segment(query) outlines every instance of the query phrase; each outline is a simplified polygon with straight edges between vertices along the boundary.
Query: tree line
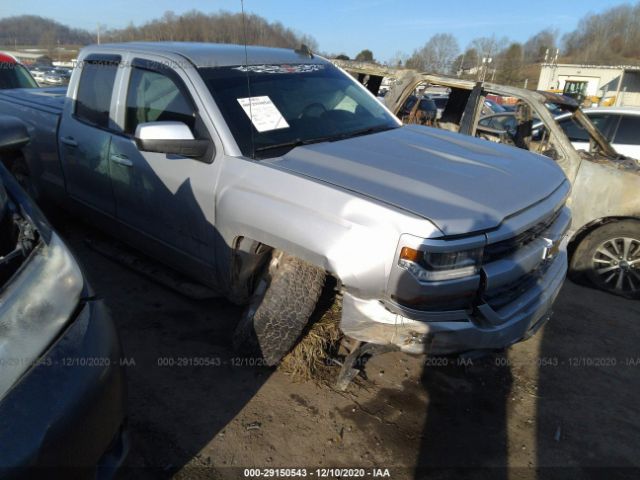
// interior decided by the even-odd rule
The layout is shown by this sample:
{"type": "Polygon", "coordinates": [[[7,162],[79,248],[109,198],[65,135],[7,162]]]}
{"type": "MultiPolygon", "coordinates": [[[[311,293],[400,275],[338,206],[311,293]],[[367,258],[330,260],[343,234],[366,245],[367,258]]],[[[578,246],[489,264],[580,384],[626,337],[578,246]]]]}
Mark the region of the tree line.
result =
{"type": "Polygon", "coordinates": [[[576,63],[600,65],[640,65],[640,1],[634,5],[626,4],[610,8],[599,14],[588,14],[580,20],[575,30],[560,37],[558,30],[547,28],[533,35],[526,42],[514,42],[505,37],[499,38],[494,35],[476,38],[469,43],[465,49],[461,50],[456,38],[449,33],[439,33],[432,36],[423,46],[418,48],[410,55],[398,52],[387,63],[393,66],[402,66],[419,70],[475,78],[487,78],[503,84],[520,85],[527,79],[538,78],[540,62],[576,63]]]}
{"type": "MultiPolygon", "coordinates": [[[[304,44],[317,51],[317,42],[310,36],[286,27],[279,22],[269,22],[259,15],[222,12],[207,14],[195,10],[181,15],[168,11],[161,17],[138,26],[131,25],[121,29],[107,29],[103,26],[100,33],[100,42],[149,41],[191,41],[227,43],[258,45],[293,48],[304,44]]],[[[0,44],[7,47],[38,46],[51,51],[58,45],[74,45],[81,46],[97,42],[97,31],[91,34],[88,30],[70,28],[55,21],[37,16],[25,15],[0,19],[0,44]]]]}
{"type": "Polygon", "coordinates": [[[170,12],[166,12],[162,17],[139,26],[130,25],[125,28],[106,31],[103,36],[104,40],[117,42],[143,40],[148,41],[188,41],[222,43],[243,44],[291,48],[304,44],[313,50],[317,50],[317,42],[311,36],[298,32],[286,27],[279,22],[269,22],[259,15],[224,12],[206,14],[195,10],[181,15],[170,12]]]}
{"type": "MultiPolygon", "coordinates": [[[[514,42],[505,37],[485,36],[474,39],[462,50],[454,35],[445,32],[435,34],[410,54],[399,52],[385,62],[391,66],[401,66],[426,71],[473,78],[485,78],[504,84],[520,85],[527,79],[537,79],[540,63],[555,61],[569,63],[640,65],[640,2],[612,7],[599,14],[588,14],[580,20],[575,30],[561,37],[556,29],[544,29],[523,42],[514,42]]],[[[161,17],[138,26],[131,24],[123,29],[102,29],[101,38],[102,42],[145,41],[194,41],[260,45],[291,48],[305,44],[317,52],[319,46],[313,37],[284,26],[279,22],[270,22],[258,15],[223,12],[207,14],[195,10],[181,15],[168,11],[161,17]]],[[[82,29],[75,29],[38,16],[26,15],[0,19],[0,45],[11,46],[39,45],[52,53],[57,45],[84,45],[97,42],[96,34],[82,29]]],[[[364,48],[354,59],[365,61],[375,61],[373,51],[364,48]]],[[[345,54],[328,56],[349,59],[345,54]]]]}
{"type": "Polygon", "coordinates": [[[95,36],[87,31],[82,29],[77,29],[71,28],[53,20],[33,15],[18,16],[10,17],[0,19],[0,45],[15,47],[55,44],[68,45],[85,45],[95,41],[95,36]]]}

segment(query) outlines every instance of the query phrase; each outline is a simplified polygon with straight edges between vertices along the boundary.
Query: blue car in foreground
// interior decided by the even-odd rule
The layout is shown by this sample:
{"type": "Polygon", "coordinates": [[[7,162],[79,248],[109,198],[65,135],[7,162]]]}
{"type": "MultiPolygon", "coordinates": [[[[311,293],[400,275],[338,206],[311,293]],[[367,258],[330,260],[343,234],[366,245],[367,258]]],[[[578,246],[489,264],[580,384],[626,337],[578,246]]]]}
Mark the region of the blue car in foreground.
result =
{"type": "MultiPolygon", "coordinates": [[[[102,302],[93,294],[72,254],[4,164],[0,164],[0,446],[0,477],[33,476],[32,468],[44,468],[40,473],[47,476],[55,470],[64,475],[67,468],[87,476],[108,478],[113,475],[126,456],[128,443],[125,426],[125,381],[121,361],[120,343],[113,323],[102,302]]],[[[16,119],[0,116],[0,158],[11,167],[11,155],[29,141],[27,129],[16,119]]]]}

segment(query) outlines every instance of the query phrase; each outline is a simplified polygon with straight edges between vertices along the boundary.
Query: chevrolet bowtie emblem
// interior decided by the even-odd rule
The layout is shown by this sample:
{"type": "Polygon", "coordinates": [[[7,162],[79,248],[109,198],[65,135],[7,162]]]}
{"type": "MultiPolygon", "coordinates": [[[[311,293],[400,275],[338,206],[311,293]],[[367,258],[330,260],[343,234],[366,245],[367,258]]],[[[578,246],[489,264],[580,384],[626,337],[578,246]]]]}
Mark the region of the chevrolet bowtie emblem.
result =
{"type": "Polygon", "coordinates": [[[546,242],[545,249],[543,255],[543,259],[548,259],[553,257],[559,252],[562,238],[559,238],[554,241],[554,240],[548,238],[544,238],[545,244],[546,242]]]}

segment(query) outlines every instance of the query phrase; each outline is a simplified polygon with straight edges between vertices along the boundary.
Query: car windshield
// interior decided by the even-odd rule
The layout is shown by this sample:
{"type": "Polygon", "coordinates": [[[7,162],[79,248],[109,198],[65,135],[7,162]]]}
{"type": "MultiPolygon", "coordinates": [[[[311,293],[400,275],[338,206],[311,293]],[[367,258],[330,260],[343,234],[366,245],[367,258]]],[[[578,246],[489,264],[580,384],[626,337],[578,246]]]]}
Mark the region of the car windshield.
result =
{"type": "Polygon", "coordinates": [[[281,155],[296,146],[324,141],[338,140],[399,127],[399,123],[380,103],[352,79],[330,64],[312,64],[259,65],[207,68],[200,69],[200,73],[227,123],[243,155],[254,158],[263,158],[281,155]]]}
{"type": "Polygon", "coordinates": [[[29,73],[22,65],[14,63],[0,62],[0,89],[23,88],[37,88],[38,86],[29,73]]]}

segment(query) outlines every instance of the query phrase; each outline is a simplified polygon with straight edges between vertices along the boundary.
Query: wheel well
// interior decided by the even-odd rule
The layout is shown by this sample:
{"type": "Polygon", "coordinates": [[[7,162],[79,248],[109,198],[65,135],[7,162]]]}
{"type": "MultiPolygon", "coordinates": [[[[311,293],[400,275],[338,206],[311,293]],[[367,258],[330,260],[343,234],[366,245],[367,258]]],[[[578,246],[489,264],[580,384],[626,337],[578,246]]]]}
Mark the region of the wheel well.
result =
{"type": "MultiPolygon", "coordinates": [[[[230,265],[232,296],[236,303],[245,303],[251,294],[254,287],[255,273],[259,271],[273,252],[278,251],[287,252],[276,247],[252,239],[248,237],[240,236],[235,238],[233,245],[230,265]]],[[[341,288],[341,280],[330,272],[325,270],[327,282],[335,286],[336,289],[341,288]]]]}
{"type": "Polygon", "coordinates": [[[569,258],[571,258],[577,247],[587,235],[604,225],[625,220],[629,220],[640,221],[638,217],[621,216],[619,217],[606,217],[595,220],[581,227],[573,236],[569,242],[568,247],[568,252],[569,258]]]}

